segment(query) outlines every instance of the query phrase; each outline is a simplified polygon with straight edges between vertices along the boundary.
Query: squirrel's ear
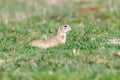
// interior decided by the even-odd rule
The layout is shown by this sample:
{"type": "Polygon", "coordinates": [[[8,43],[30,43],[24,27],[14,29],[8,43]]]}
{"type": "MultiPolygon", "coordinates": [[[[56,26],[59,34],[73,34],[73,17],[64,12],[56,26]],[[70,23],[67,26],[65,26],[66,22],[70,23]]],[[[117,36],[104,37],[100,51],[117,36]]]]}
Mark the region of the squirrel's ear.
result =
{"type": "Polygon", "coordinates": [[[59,29],[62,29],[62,27],[59,27],[59,29]]]}

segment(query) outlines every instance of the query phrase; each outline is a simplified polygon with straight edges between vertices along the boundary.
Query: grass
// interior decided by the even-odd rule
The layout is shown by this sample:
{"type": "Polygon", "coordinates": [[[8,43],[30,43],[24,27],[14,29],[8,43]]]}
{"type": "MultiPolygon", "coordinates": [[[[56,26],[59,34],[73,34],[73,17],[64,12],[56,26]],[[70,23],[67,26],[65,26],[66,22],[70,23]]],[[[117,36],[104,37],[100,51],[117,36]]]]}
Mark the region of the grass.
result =
{"type": "MultiPolygon", "coordinates": [[[[120,79],[120,57],[115,55],[120,49],[120,45],[108,44],[109,39],[120,39],[120,24],[119,17],[120,13],[119,10],[115,13],[105,12],[78,14],[72,14],[78,8],[85,5],[91,5],[87,3],[80,4],[79,6],[79,2],[71,2],[70,0],[68,5],[59,3],[59,7],[53,4],[49,5],[44,2],[45,1],[39,0],[31,1],[31,3],[26,0],[11,0],[11,3],[7,0],[0,0],[0,59],[6,62],[0,63],[0,80],[27,80],[25,79],[32,80],[111,80],[120,79]],[[30,46],[28,43],[34,39],[38,39],[45,36],[50,37],[55,33],[58,27],[63,24],[68,24],[72,26],[72,31],[68,35],[66,44],[47,49],[45,50],[30,46]],[[97,19],[101,19],[103,21],[97,21],[97,19]]],[[[105,7],[104,0],[98,0],[97,6],[105,7]]],[[[117,8],[120,5],[116,2],[117,8]]]]}

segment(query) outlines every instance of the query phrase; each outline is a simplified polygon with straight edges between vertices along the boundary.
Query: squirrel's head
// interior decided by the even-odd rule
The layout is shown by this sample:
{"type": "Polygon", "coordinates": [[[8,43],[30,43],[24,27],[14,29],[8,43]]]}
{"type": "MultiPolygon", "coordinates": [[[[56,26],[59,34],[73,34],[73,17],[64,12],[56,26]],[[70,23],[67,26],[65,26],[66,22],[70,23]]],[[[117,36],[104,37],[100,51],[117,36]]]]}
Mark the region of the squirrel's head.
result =
{"type": "Polygon", "coordinates": [[[62,25],[64,26],[60,26],[58,29],[58,34],[67,34],[70,30],[71,32],[71,27],[68,25],[62,25]]]}

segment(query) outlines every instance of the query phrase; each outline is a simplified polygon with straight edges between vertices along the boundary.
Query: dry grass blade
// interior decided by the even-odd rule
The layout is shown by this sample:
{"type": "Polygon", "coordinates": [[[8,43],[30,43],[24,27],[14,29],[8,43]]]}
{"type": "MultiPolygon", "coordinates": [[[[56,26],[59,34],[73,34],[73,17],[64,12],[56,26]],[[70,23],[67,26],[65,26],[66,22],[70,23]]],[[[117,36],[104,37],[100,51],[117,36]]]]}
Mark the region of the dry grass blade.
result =
{"type": "Polygon", "coordinates": [[[79,14],[84,13],[90,13],[99,12],[103,12],[107,11],[103,8],[99,7],[90,7],[86,8],[80,8],[75,11],[75,13],[79,14]]]}

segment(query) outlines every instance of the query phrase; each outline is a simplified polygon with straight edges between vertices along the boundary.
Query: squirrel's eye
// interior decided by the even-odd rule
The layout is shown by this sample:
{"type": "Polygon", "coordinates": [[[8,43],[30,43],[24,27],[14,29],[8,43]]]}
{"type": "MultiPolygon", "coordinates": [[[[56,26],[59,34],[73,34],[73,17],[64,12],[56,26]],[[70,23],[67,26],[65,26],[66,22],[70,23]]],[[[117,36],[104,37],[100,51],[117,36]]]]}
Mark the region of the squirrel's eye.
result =
{"type": "Polygon", "coordinates": [[[66,25],[63,27],[68,27],[66,25]]]}

